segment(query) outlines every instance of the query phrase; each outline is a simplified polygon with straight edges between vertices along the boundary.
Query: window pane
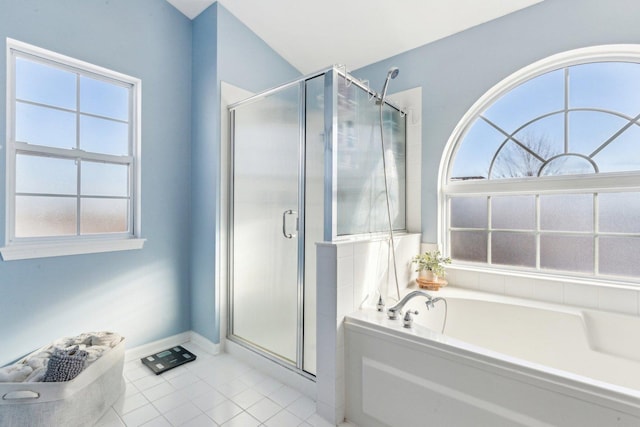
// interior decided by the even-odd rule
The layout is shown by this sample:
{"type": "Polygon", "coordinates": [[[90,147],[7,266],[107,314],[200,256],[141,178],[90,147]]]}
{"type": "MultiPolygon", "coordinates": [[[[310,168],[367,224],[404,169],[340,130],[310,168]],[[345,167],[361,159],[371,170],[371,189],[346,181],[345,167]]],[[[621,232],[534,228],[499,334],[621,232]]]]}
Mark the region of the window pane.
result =
{"type": "Polygon", "coordinates": [[[495,153],[506,137],[479,117],[472,125],[460,144],[455,156],[452,169],[450,176],[452,180],[485,179],[489,176],[489,167],[495,153]]]}
{"type": "Polygon", "coordinates": [[[542,163],[538,158],[514,142],[510,140],[500,151],[496,156],[496,160],[492,169],[490,177],[492,179],[514,178],[527,177],[537,177],[542,163]]]}
{"type": "Polygon", "coordinates": [[[600,169],[600,172],[612,172],[635,171],[640,170],[640,149],[638,149],[640,138],[640,127],[633,125],[625,131],[593,157],[600,169]]]}
{"type": "Polygon", "coordinates": [[[640,277],[640,264],[638,261],[638,253],[640,253],[640,238],[626,237],[601,237],[599,240],[599,272],[604,274],[640,277]]]}
{"type": "Polygon", "coordinates": [[[456,260],[480,262],[487,263],[487,232],[475,231],[451,231],[451,257],[456,260]]]}
{"type": "Polygon", "coordinates": [[[601,112],[587,111],[574,111],[569,113],[568,120],[568,133],[569,151],[581,154],[588,156],[597,149],[623,127],[628,124],[627,120],[616,115],[601,112]]]}
{"type": "Polygon", "coordinates": [[[521,233],[497,232],[493,232],[491,236],[491,260],[492,264],[500,264],[516,266],[535,267],[536,263],[536,245],[535,236],[521,233]]]}
{"type": "Polygon", "coordinates": [[[561,195],[540,195],[540,226],[542,230],[573,231],[593,231],[593,194],[563,194],[561,195]]]}
{"type": "Polygon", "coordinates": [[[458,197],[451,199],[451,227],[468,228],[487,228],[487,197],[458,197]]]}
{"type": "Polygon", "coordinates": [[[25,100],[70,109],[76,109],[76,74],[54,67],[36,62],[23,58],[16,58],[16,98],[20,100],[25,100]]]}
{"type": "Polygon", "coordinates": [[[127,232],[128,225],[128,201],[121,199],[93,199],[83,198],[81,204],[81,234],[112,233],[127,232]]]}
{"type": "Polygon", "coordinates": [[[56,194],[75,195],[77,192],[77,168],[74,160],[18,154],[16,157],[16,192],[23,193],[56,194]]]}
{"type": "Polygon", "coordinates": [[[592,237],[578,236],[562,236],[542,235],[540,238],[540,267],[543,269],[549,269],[592,273],[594,269],[594,246],[592,237]]]}
{"type": "Polygon", "coordinates": [[[23,196],[16,196],[16,219],[15,229],[16,237],[22,238],[27,237],[76,235],[76,199],[65,197],[45,197],[23,196]]]}
{"type": "Polygon", "coordinates": [[[84,113],[89,113],[127,121],[128,121],[129,103],[129,89],[112,83],[109,83],[84,76],[82,76],[80,83],[80,111],[84,113]]]}
{"type": "Polygon", "coordinates": [[[566,175],[587,174],[596,173],[597,171],[596,167],[589,159],[575,155],[562,155],[546,163],[541,170],[540,176],[553,176],[566,175]]]}
{"type": "Polygon", "coordinates": [[[640,233],[640,193],[635,192],[633,193],[601,193],[598,195],[599,215],[599,231],[606,232],[640,233]]]}
{"type": "Polygon", "coordinates": [[[76,147],[76,117],[74,113],[17,102],[16,105],[16,126],[15,130],[16,134],[16,141],[37,145],[69,149],[76,147]]]}
{"type": "Polygon", "coordinates": [[[569,102],[570,108],[591,107],[606,109],[623,113],[632,117],[640,113],[640,100],[637,95],[640,91],[640,64],[625,62],[602,62],[578,65],[570,68],[570,79],[569,102]]]}
{"type": "Polygon", "coordinates": [[[510,229],[533,230],[535,227],[535,196],[501,196],[491,197],[492,228],[497,229],[510,229]]]}
{"type": "Polygon", "coordinates": [[[491,106],[483,115],[502,128],[510,134],[523,124],[543,114],[563,109],[564,105],[564,74],[563,69],[547,73],[523,83],[506,94],[491,106]]]}
{"type": "Polygon", "coordinates": [[[128,166],[124,165],[101,163],[85,161],[82,165],[81,190],[81,195],[100,196],[119,196],[126,197],[128,194],[128,166]]]}
{"type": "Polygon", "coordinates": [[[80,148],[86,151],[114,155],[129,155],[129,124],[87,116],[80,116],[80,148]]]}

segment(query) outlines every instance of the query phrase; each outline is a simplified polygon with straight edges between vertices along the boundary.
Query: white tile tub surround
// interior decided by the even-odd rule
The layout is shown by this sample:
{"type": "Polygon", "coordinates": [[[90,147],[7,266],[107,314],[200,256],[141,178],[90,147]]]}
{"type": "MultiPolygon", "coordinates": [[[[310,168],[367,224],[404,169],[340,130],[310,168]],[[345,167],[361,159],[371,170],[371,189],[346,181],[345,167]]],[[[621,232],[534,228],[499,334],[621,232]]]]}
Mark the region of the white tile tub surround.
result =
{"type": "Polygon", "coordinates": [[[456,266],[450,266],[447,271],[447,278],[450,285],[470,289],[497,294],[586,308],[594,308],[616,313],[640,316],[640,289],[630,285],[611,283],[583,283],[571,282],[560,277],[547,278],[535,277],[530,277],[525,274],[519,275],[513,275],[506,273],[495,273],[484,271],[477,271],[456,266]]]}
{"type": "MultiPolygon", "coordinates": [[[[323,243],[317,243],[317,375],[316,380],[317,402],[317,413],[330,423],[336,425],[343,421],[345,416],[344,328],[343,321],[346,315],[364,306],[374,307],[381,292],[388,304],[397,299],[393,275],[390,271],[392,263],[387,240],[382,238],[377,239],[323,243]]],[[[404,234],[395,236],[397,268],[401,291],[409,285],[415,276],[411,267],[410,260],[420,249],[420,234],[404,234]]]]}

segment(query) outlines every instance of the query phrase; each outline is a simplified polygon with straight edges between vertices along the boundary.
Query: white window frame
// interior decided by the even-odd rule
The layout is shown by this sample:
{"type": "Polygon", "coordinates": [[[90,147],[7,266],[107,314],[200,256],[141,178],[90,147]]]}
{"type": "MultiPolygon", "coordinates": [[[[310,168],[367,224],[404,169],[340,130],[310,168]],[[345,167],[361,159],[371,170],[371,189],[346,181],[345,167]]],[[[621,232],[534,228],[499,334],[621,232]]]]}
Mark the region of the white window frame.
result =
{"type": "MultiPolygon", "coordinates": [[[[640,191],[640,172],[627,172],[583,175],[549,176],[534,178],[519,178],[488,180],[450,181],[449,176],[452,168],[459,142],[463,140],[467,132],[482,112],[508,92],[526,81],[555,70],[589,62],[629,62],[640,63],[640,45],[633,44],[620,44],[589,47],[553,55],[527,66],[504,79],[489,90],[470,108],[455,127],[444,149],[439,168],[438,183],[438,244],[448,256],[451,252],[449,239],[450,218],[449,199],[453,196],[498,196],[534,194],[558,194],[599,193],[621,191],[640,191]]],[[[525,276],[550,278],[579,283],[606,283],[637,284],[637,280],[620,278],[605,278],[568,271],[535,270],[514,266],[456,261],[451,267],[469,270],[525,276]]]]}
{"type": "MultiPolygon", "coordinates": [[[[0,248],[0,253],[4,261],[13,260],[139,249],[143,247],[145,239],[141,237],[141,147],[141,80],[127,75],[9,38],[6,39],[7,78],[6,87],[6,159],[5,246],[0,248]],[[84,75],[101,77],[113,81],[121,82],[131,87],[131,98],[130,113],[132,154],[130,174],[131,186],[128,232],[124,233],[96,235],[88,236],[84,235],[57,237],[27,238],[15,238],[16,164],[16,152],[27,147],[29,151],[41,154],[56,154],[57,149],[44,147],[33,150],[16,141],[15,134],[15,58],[20,56],[41,59],[49,63],[54,62],[62,67],[84,75]]],[[[97,161],[101,156],[95,156],[97,161]]]]}

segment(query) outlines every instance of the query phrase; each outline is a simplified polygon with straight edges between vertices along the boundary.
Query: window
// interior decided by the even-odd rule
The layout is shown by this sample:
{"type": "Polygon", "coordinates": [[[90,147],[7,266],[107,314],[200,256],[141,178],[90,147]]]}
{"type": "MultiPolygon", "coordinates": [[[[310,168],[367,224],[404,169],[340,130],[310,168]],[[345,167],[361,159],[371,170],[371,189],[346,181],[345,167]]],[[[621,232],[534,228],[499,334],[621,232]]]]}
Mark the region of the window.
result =
{"type": "Polygon", "coordinates": [[[441,206],[443,243],[448,254],[458,263],[511,270],[533,271],[565,275],[631,281],[640,276],[640,267],[636,255],[640,249],[640,46],[619,45],[583,49],[552,57],[524,69],[499,84],[476,103],[459,124],[450,140],[441,171],[441,206]]]}
{"type": "Polygon", "coordinates": [[[1,249],[3,260],[138,248],[143,244],[140,234],[139,181],[139,104],[140,82],[136,79],[12,40],[7,40],[7,153],[6,246],[1,249]]]}

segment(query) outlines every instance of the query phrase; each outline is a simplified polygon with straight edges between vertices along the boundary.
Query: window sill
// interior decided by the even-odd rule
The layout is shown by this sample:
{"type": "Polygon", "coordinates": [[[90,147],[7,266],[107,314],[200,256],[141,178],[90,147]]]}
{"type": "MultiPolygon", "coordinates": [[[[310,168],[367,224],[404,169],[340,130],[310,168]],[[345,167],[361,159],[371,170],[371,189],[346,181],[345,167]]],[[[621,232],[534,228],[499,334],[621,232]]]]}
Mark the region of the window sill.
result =
{"type": "Polygon", "coordinates": [[[4,261],[18,260],[62,256],[108,252],[141,249],[144,245],[146,239],[140,238],[129,238],[131,239],[109,240],[90,240],[70,242],[42,243],[35,243],[13,244],[0,248],[0,253],[4,261]]]}

